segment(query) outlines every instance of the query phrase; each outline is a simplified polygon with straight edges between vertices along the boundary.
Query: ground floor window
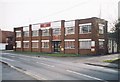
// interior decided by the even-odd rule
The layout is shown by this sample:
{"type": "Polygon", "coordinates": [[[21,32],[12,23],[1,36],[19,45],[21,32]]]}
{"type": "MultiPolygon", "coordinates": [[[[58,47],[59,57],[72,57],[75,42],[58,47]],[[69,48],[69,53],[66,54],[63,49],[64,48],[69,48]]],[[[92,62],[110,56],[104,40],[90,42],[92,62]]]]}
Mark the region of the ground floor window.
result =
{"type": "Polygon", "coordinates": [[[21,41],[16,41],[16,48],[21,48],[21,41]]]}
{"type": "Polygon", "coordinates": [[[23,41],[23,47],[25,48],[29,48],[29,41],[23,41]]]}
{"type": "Polygon", "coordinates": [[[99,39],[99,49],[104,49],[104,39],[99,39]]]}
{"type": "Polygon", "coordinates": [[[49,48],[49,42],[42,42],[42,48],[49,48]]]}
{"type": "Polygon", "coordinates": [[[74,49],[75,47],[75,41],[65,41],[65,49],[74,49]]]}
{"type": "Polygon", "coordinates": [[[79,41],[79,48],[82,49],[91,49],[91,41],[89,40],[84,40],[82,41],[83,40],[79,41]]]}
{"type": "Polygon", "coordinates": [[[38,41],[32,41],[32,48],[38,48],[38,41]]]}

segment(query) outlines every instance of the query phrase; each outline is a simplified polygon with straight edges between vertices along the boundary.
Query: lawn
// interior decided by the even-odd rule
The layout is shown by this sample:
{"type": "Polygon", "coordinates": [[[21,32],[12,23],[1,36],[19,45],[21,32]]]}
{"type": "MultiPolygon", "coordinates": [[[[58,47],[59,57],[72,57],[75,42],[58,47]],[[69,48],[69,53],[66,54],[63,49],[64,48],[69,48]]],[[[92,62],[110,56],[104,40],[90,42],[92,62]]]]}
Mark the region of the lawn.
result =
{"type": "Polygon", "coordinates": [[[104,62],[111,63],[119,64],[120,62],[120,58],[115,58],[117,59],[108,60],[104,60],[104,62]]]}
{"type": "Polygon", "coordinates": [[[56,53],[47,53],[35,52],[28,52],[22,51],[24,52],[18,51],[10,51],[10,53],[19,54],[24,55],[28,55],[41,56],[48,56],[61,57],[79,57],[81,55],[79,54],[68,54],[56,53]]]}

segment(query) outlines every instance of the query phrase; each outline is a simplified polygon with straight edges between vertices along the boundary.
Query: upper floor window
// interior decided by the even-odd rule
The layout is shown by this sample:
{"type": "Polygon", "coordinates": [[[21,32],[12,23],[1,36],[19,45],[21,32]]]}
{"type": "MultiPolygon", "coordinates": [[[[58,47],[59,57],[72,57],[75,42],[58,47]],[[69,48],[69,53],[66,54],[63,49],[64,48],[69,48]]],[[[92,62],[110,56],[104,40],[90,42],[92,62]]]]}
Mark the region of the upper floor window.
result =
{"type": "Polygon", "coordinates": [[[21,37],[21,31],[16,31],[16,37],[21,37]]]}
{"type": "Polygon", "coordinates": [[[66,34],[74,34],[74,28],[76,27],[67,27],[65,28],[66,32],[65,30],[66,34]]]}
{"type": "Polygon", "coordinates": [[[29,31],[24,31],[24,37],[29,37],[29,31]]]}
{"type": "Polygon", "coordinates": [[[61,33],[61,29],[59,28],[53,28],[53,35],[60,35],[61,33]]]}
{"type": "Polygon", "coordinates": [[[99,34],[103,34],[104,32],[104,25],[103,24],[99,24],[99,34]]]}
{"type": "Polygon", "coordinates": [[[33,32],[32,30],[32,36],[39,36],[39,31],[38,30],[34,30],[33,32]]]}
{"type": "Polygon", "coordinates": [[[74,34],[75,32],[75,21],[66,21],[65,24],[65,34],[74,34]]]}
{"type": "Polygon", "coordinates": [[[80,24],[79,33],[82,34],[91,33],[91,23],[86,23],[88,24],[80,24]]]}
{"type": "Polygon", "coordinates": [[[42,36],[49,36],[49,29],[42,29],[42,36]]]}

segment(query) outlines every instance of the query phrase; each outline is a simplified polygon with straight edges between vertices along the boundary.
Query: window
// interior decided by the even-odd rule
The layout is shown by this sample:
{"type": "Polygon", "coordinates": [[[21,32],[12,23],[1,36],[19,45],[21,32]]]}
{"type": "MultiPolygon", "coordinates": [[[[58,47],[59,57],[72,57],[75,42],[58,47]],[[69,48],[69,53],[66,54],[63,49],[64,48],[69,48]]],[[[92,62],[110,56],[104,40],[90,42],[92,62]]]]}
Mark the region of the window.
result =
{"type": "Polygon", "coordinates": [[[38,42],[32,42],[32,48],[38,48],[38,42]]]}
{"type": "Polygon", "coordinates": [[[32,36],[39,36],[39,31],[37,30],[33,31],[32,32],[32,36]]]}
{"type": "Polygon", "coordinates": [[[65,49],[74,49],[75,47],[75,41],[65,41],[65,49]]]}
{"type": "Polygon", "coordinates": [[[21,41],[16,41],[16,48],[21,48],[21,41]]]}
{"type": "Polygon", "coordinates": [[[24,31],[24,37],[29,37],[29,31],[24,31]]]}
{"type": "Polygon", "coordinates": [[[79,30],[80,34],[88,33],[91,33],[91,23],[87,23],[89,24],[81,24],[80,27],[80,32],[79,30]]]}
{"type": "Polygon", "coordinates": [[[21,31],[17,32],[16,33],[16,37],[21,37],[21,31]]]}
{"type": "Polygon", "coordinates": [[[59,28],[53,28],[53,35],[60,35],[61,33],[61,29],[59,28]]]}
{"type": "Polygon", "coordinates": [[[29,48],[29,41],[23,41],[23,47],[25,48],[29,48]]]}
{"type": "Polygon", "coordinates": [[[99,34],[103,34],[104,32],[104,25],[103,24],[99,24],[99,34]]]}
{"type": "Polygon", "coordinates": [[[104,49],[104,39],[99,39],[99,49],[104,49]]]}
{"type": "Polygon", "coordinates": [[[103,41],[99,41],[99,49],[103,49],[104,47],[104,42],[103,41]]]}
{"type": "Polygon", "coordinates": [[[49,29],[43,29],[42,32],[42,36],[49,36],[49,29]]]}
{"type": "Polygon", "coordinates": [[[67,27],[65,28],[66,34],[74,34],[74,31],[75,27],[67,27]]]}
{"type": "Polygon", "coordinates": [[[79,48],[82,49],[91,49],[91,40],[84,39],[80,39],[79,42],[79,48]]]}
{"type": "Polygon", "coordinates": [[[49,42],[42,42],[42,48],[49,48],[49,42]]]}

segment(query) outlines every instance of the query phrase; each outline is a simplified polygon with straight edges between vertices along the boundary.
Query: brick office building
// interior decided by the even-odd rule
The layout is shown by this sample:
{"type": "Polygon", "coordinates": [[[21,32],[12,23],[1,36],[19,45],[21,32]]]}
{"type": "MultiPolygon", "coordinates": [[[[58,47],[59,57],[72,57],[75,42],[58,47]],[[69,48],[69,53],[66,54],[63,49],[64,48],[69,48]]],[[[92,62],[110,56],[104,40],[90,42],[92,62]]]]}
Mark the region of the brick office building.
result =
{"type": "Polygon", "coordinates": [[[85,54],[100,54],[107,53],[107,21],[94,17],[93,18],[81,19],[67,21],[63,20],[51,22],[44,23],[34,24],[27,26],[20,27],[14,28],[15,37],[15,51],[23,51],[40,52],[44,52],[51,53],[58,52],[62,53],[85,54]]]}

